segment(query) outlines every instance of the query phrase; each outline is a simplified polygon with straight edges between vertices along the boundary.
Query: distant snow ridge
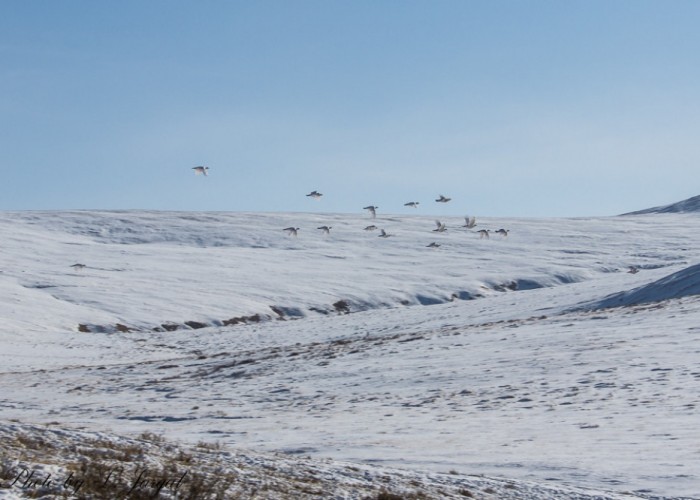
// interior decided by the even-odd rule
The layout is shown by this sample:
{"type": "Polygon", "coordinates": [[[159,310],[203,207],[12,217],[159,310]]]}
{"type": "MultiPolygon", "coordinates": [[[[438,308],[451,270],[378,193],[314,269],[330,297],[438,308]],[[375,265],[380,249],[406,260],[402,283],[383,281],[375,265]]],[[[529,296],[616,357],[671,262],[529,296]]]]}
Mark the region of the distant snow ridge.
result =
{"type": "Polygon", "coordinates": [[[608,296],[597,302],[584,306],[584,309],[598,309],[636,305],[662,301],[694,295],[700,295],[700,263],[667,276],[659,280],[628,291],[621,292],[608,296]]]}
{"type": "Polygon", "coordinates": [[[672,213],[685,213],[700,212],[700,195],[675,203],[663,206],[656,207],[628,213],[621,215],[636,215],[649,214],[672,213]]]}

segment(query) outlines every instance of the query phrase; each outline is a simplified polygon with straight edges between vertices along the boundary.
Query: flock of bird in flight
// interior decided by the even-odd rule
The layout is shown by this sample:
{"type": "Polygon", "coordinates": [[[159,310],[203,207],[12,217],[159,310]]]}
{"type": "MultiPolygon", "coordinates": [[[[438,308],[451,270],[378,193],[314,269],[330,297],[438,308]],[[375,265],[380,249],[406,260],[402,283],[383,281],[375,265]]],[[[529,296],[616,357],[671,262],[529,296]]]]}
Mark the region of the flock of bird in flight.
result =
{"type": "MultiPolygon", "coordinates": [[[[369,231],[380,230],[379,237],[386,238],[394,236],[372,224],[365,227],[364,230],[369,231]]],[[[476,220],[474,216],[469,217],[467,216],[465,220],[464,228],[471,229],[476,226],[476,220]]],[[[207,176],[209,167],[203,166],[192,167],[196,175],[202,175],[207,176]]],[[[368,211],[373,219],[376,218],[376,212],[379,207],[374,205],[370,205],[362,208],[368,211]]],[[[283,229],[288,235],[296,237],[300,228],[296,227],[288,227],[283,229]]],[[[446,225],[438,220],[436,220],[436,229],[431,230],[434,232],[443,232],[447,231],[446,225]]],[[[317,200],[321,198],[323,194],[315,190],[305,196],[317,200]]],[[[441,194],[435,201],[439,203],[448,203],[452,199],[441,194]]],[[[490,230],[486,229],[482,229],[477,232],[481,238],[489,238],[490,230]]],[[[331,226],[324,225],[317,228],[326,234],[330,234],[331,226]]],[[[407,207],[418,208],[420,202],[416,201],[412,201],[404,204],[407,207]]],[[[495,233],[507,238],[509,230],[503,229],[498,229],[495,233]]],[[[433,248],[437,248],[441,246],[436,242],[432,242],[426,247],[433,248]]]]}

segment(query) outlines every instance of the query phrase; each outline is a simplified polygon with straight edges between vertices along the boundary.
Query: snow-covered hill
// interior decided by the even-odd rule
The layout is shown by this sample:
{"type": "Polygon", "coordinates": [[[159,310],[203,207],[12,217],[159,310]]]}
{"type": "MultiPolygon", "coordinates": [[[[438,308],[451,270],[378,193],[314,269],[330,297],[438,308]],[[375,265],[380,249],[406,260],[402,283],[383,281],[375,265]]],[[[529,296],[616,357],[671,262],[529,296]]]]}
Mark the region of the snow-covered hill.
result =
{"type": "Polygon", "coordinates": [[[700,212],[700,195],[685,200],[667,205],[655,207],[629,213],[624,215],[640,215],[649,214],[672,213],[696,213],[700,212]]]}
{"type": "Polygon", "coordinates": [[[485,474],[520,481],[545,482],[562,492],[575,486],[652,498],[656,495],[697,497],[700,490],[698,325],[700,321],[700,239],[693,214],[579,219],[480,219],[474,231],[463,228],[464,220],[445,217],[447,232],[437,232],[433,217],[293,214],[170,213],[129,211],[125,212],[25,212],[0,214],[3,242],[0,252],[0,419],[137,436],[147,431],[188,443],[217,442],[228,449],[245,449],[457,475],[485,474]],[[480,238],[477,229],[510,229],[508,237],[480,238]],[[364,229],[370,223],[386,230],[389,239],[364,229]],[[282,232],[288,226],[301,228],[296,239],[282,232]],[[315,228],[333,226],[328,236],[315,228]]]}
{"type": "Polygon", "coordinates": [[[692,295],[700,295],[700,264],[696,264],[664,277],[659,280],[646,284],[628,291],[621,291],[606,297],[587,306],[599,309],[606,308],[639,305],[660,302],[692,295]]]}
{"type": "Polygon", "coordinates": [[[624,271],[631,265],[647,269],[683,264],[693,256],[681,249],[692,246],[693,236],[685,232],[692,219],[677,219],[660,226],[655,220],[634,218],[484,220],[473,230],[463,229],[463,219],[445,219],[448,231],[437,234],[432,218],[396,216],[373,219],[361,216],[326,214],[240,214],[128,212],[25,212],[0,214],[0,228],[4,238],[0,264],[0,286],[8,299],[0,308],[7,326],[26,331],[77,331],[80,325],[89,331],[142,330],[220,326],[254,317],[262,320],[391,307],[437,304],[513,291],[584,281],[624,271]],[[512,230],[507,238],[492,233],[490,239],[481,239],[475,230],[503,228],[512,230]],[[392,237],[379,239],[377,231],[364,231],[370,223],[386,230],[392,237]],[[287,236],[281,229],[290,226],[301,227],[297,238],[287,236]],[[329,236],[316,229],[323,224],[333,226],[329,236]],[[432,241],[442,245],[438,248],[426,248],[432,241]],[[73,264],[85,264],[85,269],[74,269],[73,264]]]}

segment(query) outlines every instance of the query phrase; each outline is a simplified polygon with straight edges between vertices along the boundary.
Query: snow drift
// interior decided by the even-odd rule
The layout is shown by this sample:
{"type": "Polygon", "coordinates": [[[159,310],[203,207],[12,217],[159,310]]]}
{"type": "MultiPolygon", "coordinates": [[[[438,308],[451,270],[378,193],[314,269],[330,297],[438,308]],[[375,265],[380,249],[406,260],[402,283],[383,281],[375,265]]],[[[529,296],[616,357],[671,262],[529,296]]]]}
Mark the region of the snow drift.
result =
{"type": "Polygon", "coordinates": [[[648,284],[629,290],[610,295],[586,307],[592,309],[599,309],[638,305],[695,295],[700,295],[700,264],[696,264],[648,284]]]}

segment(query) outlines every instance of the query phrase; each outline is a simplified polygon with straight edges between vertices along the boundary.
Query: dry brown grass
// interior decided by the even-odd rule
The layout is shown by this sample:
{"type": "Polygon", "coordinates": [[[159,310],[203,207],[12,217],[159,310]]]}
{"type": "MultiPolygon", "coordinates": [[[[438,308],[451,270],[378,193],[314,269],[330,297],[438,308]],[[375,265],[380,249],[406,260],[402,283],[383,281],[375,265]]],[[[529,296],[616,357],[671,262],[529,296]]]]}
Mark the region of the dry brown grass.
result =
{"type": "Polygon", "coordinates": [[[473,494],[461,485],[453,487],[432,484],[424,478],[406,476],[385,470],[368,478],[363,469],[349,464],[338,468],[339,476],[314,462],[282,456],[251,455],[244,453],[234,455],[219,442],[200,442],[192,447],[169,442],[160,434],[144,432],[135,439],[115,438],[101,434],[57,433],[49,429],[29,427],[27,432],[18,431],[0,440],[0,489],[7,488],[22,468],[35,468],[45,476],[50,465],[54,477],[72,477],[82,482],[77,493],[70,487],[64,488],[59,480],[49,489],[31,486],[21,491],[25,497],[66,498],[77,500],[116,498],[123,500],[137,500],[149,498],[190,499],[305,499],[330,498],[339,477],[351,477],[346,487],[353,491],[355,497],[367,500],[420,500],[450,498],[474,498],[473,494]]]}

